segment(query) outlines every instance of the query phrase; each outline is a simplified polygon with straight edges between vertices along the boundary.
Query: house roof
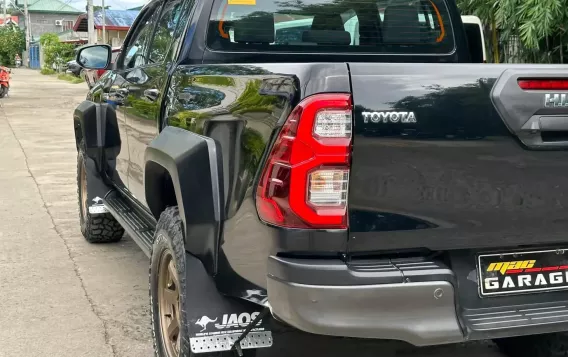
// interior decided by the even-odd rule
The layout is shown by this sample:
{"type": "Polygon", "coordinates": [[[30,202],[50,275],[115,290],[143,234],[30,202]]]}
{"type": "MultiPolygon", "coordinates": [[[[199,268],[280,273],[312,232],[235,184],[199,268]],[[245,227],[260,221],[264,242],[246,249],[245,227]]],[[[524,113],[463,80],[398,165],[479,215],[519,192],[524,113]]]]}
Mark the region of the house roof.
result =
{"type": "MultiPolygon", "coordinates": [[[[139,12],[136,10],[113,10],[107,9],[105,12],[105,28],[108,30],[122,30],[127,31],[132,25],[139,12]]],[[[87,15],[84,14],[79,16],[74,26],[74,30],[88,32],[88,24],[87,15]]],[[[94,25],[95,29],[102,29],[102,10],[94,11],[94,25]]]]}
{"type": "MultiPolygon", "coordinates": [[[[28,4],[28,11],[31,13],[50,13],[73,14],[80,14],[84,12],[73,7],[69,5],[65,2],[58,0],[31,0],[28,4]]],[[[23,0],[18,0],[17,3],[18,7],[23,7],[23,0]]]]}

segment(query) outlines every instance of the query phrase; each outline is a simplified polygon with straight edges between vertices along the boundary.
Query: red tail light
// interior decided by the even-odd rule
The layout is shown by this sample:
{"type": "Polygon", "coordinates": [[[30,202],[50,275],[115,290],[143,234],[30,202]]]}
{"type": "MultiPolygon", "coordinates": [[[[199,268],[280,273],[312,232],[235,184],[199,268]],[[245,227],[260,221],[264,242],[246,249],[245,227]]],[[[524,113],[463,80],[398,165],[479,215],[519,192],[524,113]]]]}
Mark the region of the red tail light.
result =
{"type": "Polygon", "coordinates": [[[350,94],[319,94],[304,99],[291,113],[280,132],[275,142],[263,171],[256,194],[256,205],[260,218],[267,223],[290,228],[311,228],[342,229],[347,228],[347,195],[351,149],[352,109],[350,94]]]}
{"type": "Polygon", "coordinates": [[[568,90],[568,79],[519,79],[518,83],[521,89],[526,90],[568,90]]]}

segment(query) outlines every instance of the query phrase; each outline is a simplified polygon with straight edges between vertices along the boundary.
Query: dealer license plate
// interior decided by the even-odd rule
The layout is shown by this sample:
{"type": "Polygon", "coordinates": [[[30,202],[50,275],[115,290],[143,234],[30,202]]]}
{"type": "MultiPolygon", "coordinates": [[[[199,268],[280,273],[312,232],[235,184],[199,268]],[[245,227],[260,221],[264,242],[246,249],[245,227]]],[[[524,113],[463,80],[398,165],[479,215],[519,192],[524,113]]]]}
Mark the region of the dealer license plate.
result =
{"type": "Polygon", "coordinates": [[[480,281],[480,290],[481,296],[507,295],[568,289],[568,250],[559,249],[553,250],[507,253],[478,255],[478,266],[480,281]]]}

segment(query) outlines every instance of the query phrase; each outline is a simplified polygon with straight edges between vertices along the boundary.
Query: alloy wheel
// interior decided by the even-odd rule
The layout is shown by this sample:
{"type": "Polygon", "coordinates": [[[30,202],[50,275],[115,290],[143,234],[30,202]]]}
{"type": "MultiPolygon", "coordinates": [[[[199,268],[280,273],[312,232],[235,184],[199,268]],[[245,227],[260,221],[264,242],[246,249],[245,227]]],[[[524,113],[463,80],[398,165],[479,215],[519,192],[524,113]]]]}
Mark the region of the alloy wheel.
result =
{"type": "Polygon", "coordinates": [[[160,321],[161,333],[164,347],[168,357],[178,357],[180,353],[180,309],[179,286],[179,281],[175,264],[172,253],[169,249],[164,251],[160,260],[158,271],[158,306],[160,321]]]}

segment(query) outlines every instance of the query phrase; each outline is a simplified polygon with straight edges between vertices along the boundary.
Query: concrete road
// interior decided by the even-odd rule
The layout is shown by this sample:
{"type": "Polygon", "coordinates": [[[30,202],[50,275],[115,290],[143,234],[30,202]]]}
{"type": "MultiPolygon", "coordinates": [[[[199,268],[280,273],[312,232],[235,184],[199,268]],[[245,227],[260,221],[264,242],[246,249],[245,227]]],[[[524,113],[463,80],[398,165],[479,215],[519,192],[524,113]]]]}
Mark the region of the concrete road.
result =
{"type": "MultiPolygon", "coordinates": [[[[76,105],[82,101],[86,92],[86,85],[67,83],[31,70],[17,69],[12,76],[12,89],[9,97],[0,100],[0,356],[42,356],[151,357],[152,353],[148,301],[148,260],[127,236],[118,244],[99,245],[88,244],[79,232],[76,190],[76,155],[71,114],[76,105]]],[[[260,352],[259,356],[374,356],[390,357],[425,356],[500,357],[493,344],[486,342],[421,349],[395,342],[360,341],[348,343],[341,339],[321,339],[293,333],[276,337],[274,348],[260,352]]]]}

